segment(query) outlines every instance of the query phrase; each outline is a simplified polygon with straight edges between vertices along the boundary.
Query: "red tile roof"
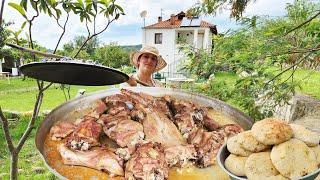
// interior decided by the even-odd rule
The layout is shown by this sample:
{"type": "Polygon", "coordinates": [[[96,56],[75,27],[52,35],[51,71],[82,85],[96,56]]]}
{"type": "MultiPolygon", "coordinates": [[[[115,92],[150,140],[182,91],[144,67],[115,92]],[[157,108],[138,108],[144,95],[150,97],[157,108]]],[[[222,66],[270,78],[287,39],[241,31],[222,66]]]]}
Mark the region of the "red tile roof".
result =
{"type": "MultiPolygon", "coordinates": [[[[172,24],[171,22],[171,18],[164,21],[161,21],[151,25],[144,27],[147,29],[166,29],[179,28],[181,25],[182,20],[181,15],[182,12],[172,17],[173,18],[172,24]],[[177,17],[180,16],[179,18],[177,17]]],[[[205,21],[203,21],[201,20],[199,28],[200,27],[206,27],[210,28],[210,29],[213,33],[217,34],[217,32],[216,25],[214,25],[205,21]]]]}
{"type": "Polygon", "coordinates": [[[156,23],[145,27],[145,28],[150,29],[156,28],[155,29],[161,28],[166,29],[175,28],[179,28],[181,24],[182,20],[180,20],[176,18],[175,19],[173,24],[170,23],[170,19],[156,23]]]}

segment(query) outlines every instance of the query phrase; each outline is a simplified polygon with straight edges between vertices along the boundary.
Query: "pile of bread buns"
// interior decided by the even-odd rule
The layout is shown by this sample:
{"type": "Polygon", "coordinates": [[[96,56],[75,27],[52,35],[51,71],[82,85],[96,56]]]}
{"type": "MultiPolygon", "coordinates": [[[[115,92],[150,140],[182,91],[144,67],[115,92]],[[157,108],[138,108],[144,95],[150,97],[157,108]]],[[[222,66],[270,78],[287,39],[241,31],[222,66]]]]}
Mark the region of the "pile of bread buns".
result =
{"type": "Polygon", "coordinates": [[[225,168],[237,176],[246,176],[249,180],[272,179],[296,179],[316,171],[320,166],[320,157],[319,134],[311,131],[300,125],[293,124],[289,124],[281,120],[272,118],[268,118],[257,122],[253,125],[251,130],[242,132],[227,140],[227,149],[231,154],[225,159],[225,168]]]}

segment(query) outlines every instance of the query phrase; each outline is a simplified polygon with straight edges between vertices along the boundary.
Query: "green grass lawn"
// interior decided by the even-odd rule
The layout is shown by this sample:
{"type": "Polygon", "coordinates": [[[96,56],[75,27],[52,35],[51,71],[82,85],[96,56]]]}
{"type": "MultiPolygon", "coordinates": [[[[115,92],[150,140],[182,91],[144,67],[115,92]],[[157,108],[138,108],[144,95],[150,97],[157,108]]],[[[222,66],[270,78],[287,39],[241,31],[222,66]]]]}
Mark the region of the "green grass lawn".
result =
{"type": "MultiPolygon", "coordinates": [[[[296,91],[305,94],[307,94],[314,97],[318,99],[320,99],[320,72],[318,71],[299,69],[295,71],[294,80],[294,81],[302,83],[301,84],[301,88],[297,88],[296,91]]],[[[218,82],[223,81],[231,88],[235,88],[233,86],[236,81],[238,78],[236,74],[225,72],[220,72],[215,74],[216,79],[214,80],[218,82]]],[[[290,76],[291,72],[292,71],[287,71],[289,72],[284,73],[281,77],[284,81],[286,79],[290,76]]],[[[275,76],[277,73],[277,71],[274,71],[275,76]]]]}
{"type": "MultiPolygon", "coordinates": [[[[0,79],[0,104],[1,108],[5,110],[16,111],[32,111],[34,107],[37,93],[38,95],[37,85],[36,81],[27,77],[24,81],[22,78],[11,78],[10,85],[6,79],[0,79]]],[[[42,102],[41,110],[48,110],[52,109],[65,102],[65,97],[63,92],[58,84],[54,84],[47,90],[44,93],[43,104],[42,102]]],[[[71,86],[70,94],[72,99],[76,95],[79,89],[86,89],[86,93],[91,93],[96,91],[108,89],[108,86],[71,86]]]]}
{"type": "MultiPolygon", "coordinates": [[[[294,81],[302,83],[301,84],[301,89],[298,88],[297,91],[298,92],[302,93],[307,94],[314,97],[318,99],[320,99],[320,72],[318,71],[304,70],[301,69],[297,70],[294,76],[294,81]]],[[[282,78],[285,79],[290,76],[290,74],[292,73],[288,72],[284,74],[282,78]]]]}

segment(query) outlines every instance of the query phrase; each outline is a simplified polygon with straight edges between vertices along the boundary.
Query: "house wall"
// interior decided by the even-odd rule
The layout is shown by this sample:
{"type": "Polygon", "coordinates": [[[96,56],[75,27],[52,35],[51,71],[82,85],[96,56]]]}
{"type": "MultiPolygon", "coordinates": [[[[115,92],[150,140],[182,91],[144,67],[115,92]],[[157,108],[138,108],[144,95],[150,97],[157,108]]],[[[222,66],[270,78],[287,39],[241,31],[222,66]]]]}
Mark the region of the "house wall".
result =
{"type": "Polygon", "coordinates": [[[160,72],[165,72],[176,73],[177,69],[176,68],[178,63],[185,58],[182,52],[179,52],[179,45],[176,41],[178,37],[178,33],[180,33],[180,36],[185,39],[188,44],[197,44],[197,48],[205,48],[205,49],[209,48],[208,51],[210,51],[212,34],[208,28],[190,27],[182,27],[184,28],[168,29],[142,29],[142,38],[143,46],[148,45],[155,46],[159,51],[162,56],[166,61],[168,65],[160,72]],[[162,33],[162,44],[155,44],[155,33],[162,33]],[[194,37],[195,33],[198,33],[196,43],[194,37]]]}
{"type": "MultiPolygon", "coordinates": [[[[174,29],[142,29],[143,45],[143,46],[148,45],[150,45],[156,47],[159,51],[161,56],[166,60],[167,64],[171,64],[175,59],[174,60],[175,48],[175,33],[174,29]],[[155,44],[155,33],[162,33],[162,44],[155,44]]],[[[168,72],[168,66],[162,70],[160,71],[164,72],[168,72]]]]}

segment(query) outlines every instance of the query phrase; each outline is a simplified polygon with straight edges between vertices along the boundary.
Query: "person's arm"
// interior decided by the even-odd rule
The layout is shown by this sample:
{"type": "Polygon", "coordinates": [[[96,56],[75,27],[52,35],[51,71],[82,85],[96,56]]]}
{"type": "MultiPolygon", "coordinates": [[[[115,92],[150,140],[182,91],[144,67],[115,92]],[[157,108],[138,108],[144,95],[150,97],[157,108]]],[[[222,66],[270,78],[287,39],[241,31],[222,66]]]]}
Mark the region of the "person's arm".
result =
{"type": "Polygon", "coordinates": [[[132,74],[129,78],[129,80],[125,83],[127,83],[131,86],[137,86],[137,82],[133,75],[132,74]]]}

